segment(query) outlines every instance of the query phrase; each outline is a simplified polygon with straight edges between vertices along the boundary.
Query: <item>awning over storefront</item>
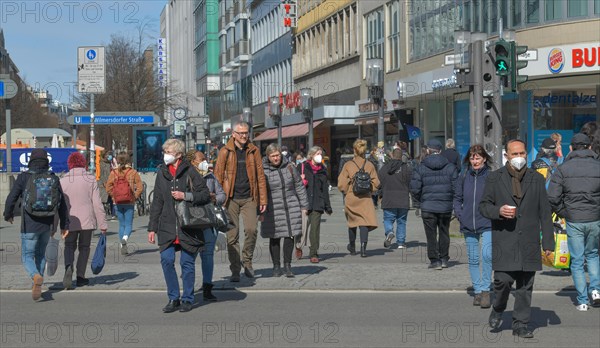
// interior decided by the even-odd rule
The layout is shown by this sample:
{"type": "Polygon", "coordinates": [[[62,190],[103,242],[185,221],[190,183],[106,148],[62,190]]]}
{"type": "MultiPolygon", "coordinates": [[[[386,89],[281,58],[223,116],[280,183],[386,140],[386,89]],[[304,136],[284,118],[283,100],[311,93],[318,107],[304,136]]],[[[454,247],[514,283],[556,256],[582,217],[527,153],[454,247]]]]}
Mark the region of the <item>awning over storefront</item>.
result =
{"type": "MultiPolygon", "coordinates": [[[[282,127],[282,138],[286,138],[299,137],[307,136],[308,132],[308,123],[300,124],[286,126],[282,127]]],[[[268,129],[252,140],[254,141],[261,141],[268,140],[277,139],[277,128],[271,128],[273,129],[268,129]]],[[[313,121],[313,128],[315,128],[321,124],[323,120],[313,121]]]]}

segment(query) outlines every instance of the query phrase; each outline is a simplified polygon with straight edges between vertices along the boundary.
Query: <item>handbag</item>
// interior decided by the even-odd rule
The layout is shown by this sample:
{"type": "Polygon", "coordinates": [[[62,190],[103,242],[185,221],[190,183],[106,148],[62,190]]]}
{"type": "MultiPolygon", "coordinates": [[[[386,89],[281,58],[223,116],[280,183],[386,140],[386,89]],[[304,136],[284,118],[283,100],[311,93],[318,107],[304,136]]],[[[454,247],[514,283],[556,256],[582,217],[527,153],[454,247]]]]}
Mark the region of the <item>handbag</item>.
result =
{"type": "Polygon", "coordinates": [[[59,239],[51,237],[48,242],[45,253],[46,265],[46,274],[49,276],[53,276],[57,270],[58,266],[59,239]]]}
{"type": "Polygon", "coordinates": [[[102,270],[104,266],[105,262],[106,250],[106,234],[100,234],[97,246],[92,259],[91,265],[91,269],[94,275],[99,274],[102,270]]]}
{"type": "Polygon", "coordinates": [[[180,227],[182,230],[187,232],[191,230],[202,230],[208,228],[214,228],[221,232],[225,232],[232,228],[229,222],[230,221],[223,207],[209,203],[202,205],[193,205],[189,202],[185,201],[177,201],[175,205],[176,212],[180,227]]]}

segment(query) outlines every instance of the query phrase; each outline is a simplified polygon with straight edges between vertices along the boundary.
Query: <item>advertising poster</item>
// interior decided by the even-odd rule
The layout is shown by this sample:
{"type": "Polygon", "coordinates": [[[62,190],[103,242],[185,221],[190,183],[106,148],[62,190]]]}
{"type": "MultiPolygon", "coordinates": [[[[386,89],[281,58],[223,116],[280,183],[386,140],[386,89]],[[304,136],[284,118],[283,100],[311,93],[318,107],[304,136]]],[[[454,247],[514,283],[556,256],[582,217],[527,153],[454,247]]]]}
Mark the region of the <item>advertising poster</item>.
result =
{"type": "Polygon", "coordinates": [[[134,168],[140,172],[155,172],[159,164],[163,162],[162,145],[169,137],[169,131],[168,127],[134,127],[133,132],[134,130],[134,168]]]}

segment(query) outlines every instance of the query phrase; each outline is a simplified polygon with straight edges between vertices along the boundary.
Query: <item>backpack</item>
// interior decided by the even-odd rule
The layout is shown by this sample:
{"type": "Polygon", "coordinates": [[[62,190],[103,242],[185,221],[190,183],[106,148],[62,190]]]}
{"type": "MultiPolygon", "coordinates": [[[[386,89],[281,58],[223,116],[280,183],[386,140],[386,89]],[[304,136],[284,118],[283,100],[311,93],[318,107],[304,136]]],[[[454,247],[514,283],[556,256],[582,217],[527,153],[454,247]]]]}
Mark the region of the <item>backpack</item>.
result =
{"type": "Polygon", "coordinates": [[[39,173],[29,171],[30,175],[26,185],[23,197],[23,207],[26,212],[32,216],[41,217],[47,217],[54,216],[58,210],[60,199],[60,182],[58,177],[54,174],[48,171],[39,173]]]}
{"type": "Polygon", "coordinates": [[[363,169],[366,163],[366,159],[362,166],[363,167],[359,167],[354,160],[351,161],[360,169],[353,175],[352,181],[352,190],[354,194],[358,196],[360,195],[371,194],[371,178],[369,174],[363,169]]]}
{"type": "Polygon", "coordinates": [[[115,174],[116,178],[112,193],[113,201],[117,204],[125,204],[133,202],[135,199],[131,188],[127,179],[127,174],[132,169],[128,169],[123,175],[119,175],[117,170],[115,170],[115,174]]]}

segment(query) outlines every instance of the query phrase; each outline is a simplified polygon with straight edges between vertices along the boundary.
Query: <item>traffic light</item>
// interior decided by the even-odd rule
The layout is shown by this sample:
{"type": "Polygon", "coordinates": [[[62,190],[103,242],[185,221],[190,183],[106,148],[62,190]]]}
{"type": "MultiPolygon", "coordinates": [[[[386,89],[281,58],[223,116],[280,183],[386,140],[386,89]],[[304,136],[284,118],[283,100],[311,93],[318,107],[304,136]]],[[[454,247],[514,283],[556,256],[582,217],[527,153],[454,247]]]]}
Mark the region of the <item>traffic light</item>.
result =
{"type": "Polygon", "coordinates": [[[511,69],[510,63],[511,47],[511,43],[504,40],[505,39],[500,39],[495,43],[494,48],[494,55],[495,63],[496,75],[501,76],[509,76],[511,69]]]}
{"type": "Polygon", "coordinates": [[[518,56],[522,54],[527,52],[529,46],[520,46],[515,42],[511,42],[511,52],[510,56],[511,60],[511,65],[513,68],[511,71],[511,76],[510,80],[511,84],[511,91],[516,92],[519,84],[526,82],[528,79],[528,75],[519,75],[519,70],[527,67],[528,63],[527,61],[519,61],[518,56]]]}

